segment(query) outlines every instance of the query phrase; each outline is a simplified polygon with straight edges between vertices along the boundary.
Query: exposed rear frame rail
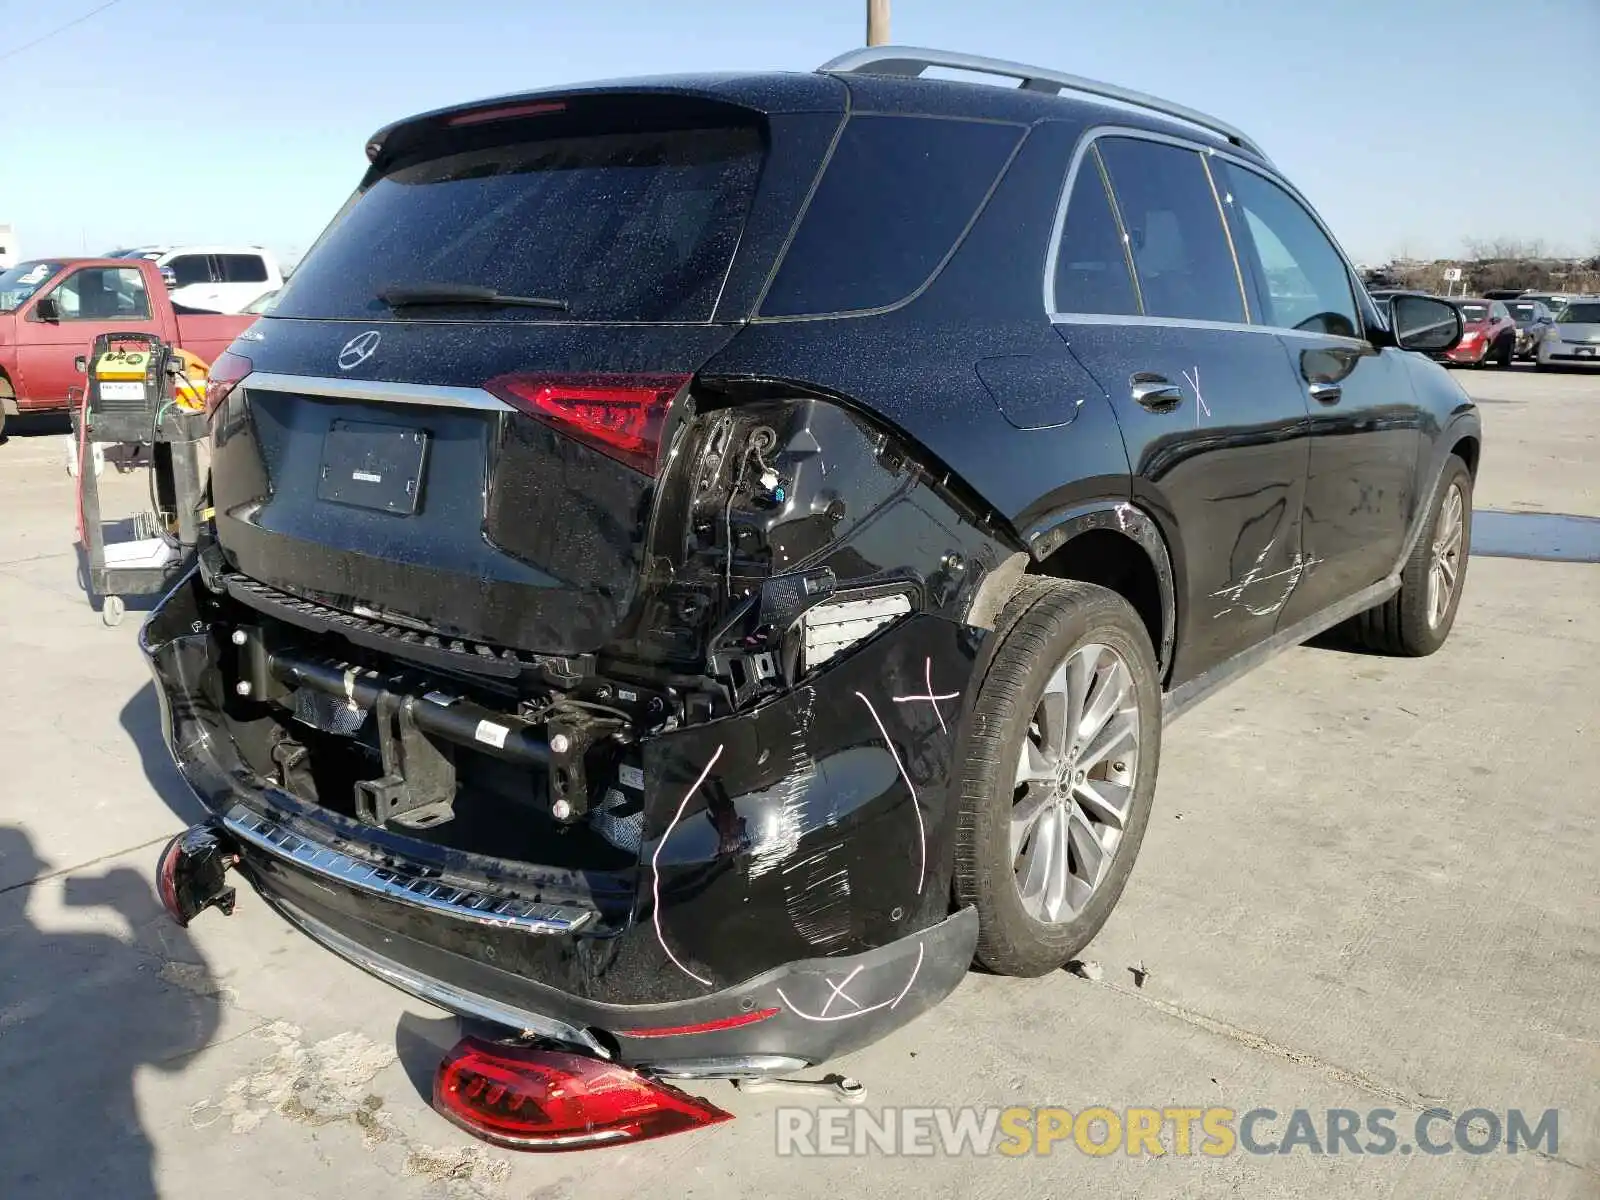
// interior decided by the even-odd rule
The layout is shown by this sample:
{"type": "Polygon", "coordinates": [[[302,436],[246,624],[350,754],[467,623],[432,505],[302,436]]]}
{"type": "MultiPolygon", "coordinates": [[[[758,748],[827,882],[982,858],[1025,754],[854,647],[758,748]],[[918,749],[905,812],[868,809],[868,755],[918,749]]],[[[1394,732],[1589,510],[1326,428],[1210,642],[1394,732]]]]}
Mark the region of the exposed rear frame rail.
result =
{"type": "Polygon", "coordinates": [[[847,52],[822,65],[818,71],[842,75],[861,74],[919,77],[931,66],[1018,79],[1022,90],[1056,94],[1074,92],[1107,99],[1152,111],[1209,130],[1266,162],[1270,162],[1257,143],[1235,127],[1205,113],[1149,95],[1096,80],[1021,63],[961,53],[905,46],[871,46],[847,52]]]}

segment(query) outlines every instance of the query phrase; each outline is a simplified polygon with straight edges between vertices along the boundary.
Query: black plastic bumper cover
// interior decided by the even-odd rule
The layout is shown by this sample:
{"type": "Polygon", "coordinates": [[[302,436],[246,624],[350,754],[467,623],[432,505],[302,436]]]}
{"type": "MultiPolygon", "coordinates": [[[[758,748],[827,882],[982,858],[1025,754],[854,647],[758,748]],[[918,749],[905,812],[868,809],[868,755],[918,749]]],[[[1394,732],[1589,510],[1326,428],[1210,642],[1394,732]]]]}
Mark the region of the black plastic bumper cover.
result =
{"type": "Polygon", "coordinates": [[[946,787],[978,644],[972,631],[932,617],[911,617],[817,677],[754,710],[645,741],[646,821],[639,865],[633,872],[564,872],[475,856],[363,826],[290,795],[244,767],[231,739],[217,664],[227,616],[192,578],[154,612],[140,637],[155,676],[168,743],[185,778],[240,857],[239,868],[259,893],[310,936],[381,978],[448,1009],[552,1037],[613,1049],[624,1063],[704,1073],[742,1073],[738,1063],[813,1064],[875,1040],[937,1003],[961,982],[977,942],[976,914],[948,911],[950,851],[955,815],[946,787]]]}

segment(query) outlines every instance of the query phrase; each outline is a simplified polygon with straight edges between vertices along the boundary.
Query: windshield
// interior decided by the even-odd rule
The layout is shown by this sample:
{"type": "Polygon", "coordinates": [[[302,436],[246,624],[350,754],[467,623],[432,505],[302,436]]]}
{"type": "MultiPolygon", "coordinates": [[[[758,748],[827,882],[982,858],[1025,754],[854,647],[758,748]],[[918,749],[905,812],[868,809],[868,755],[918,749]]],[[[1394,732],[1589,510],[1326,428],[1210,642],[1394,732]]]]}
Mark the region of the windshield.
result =
{"type": "Polygon", "coordinates": [[[1577,302],[1568,304],[1559,314],[1557,320],[1562,323],[1591,324],[1600,324],[1600,302],[1577,302]]]}
{"type": "Polygon", "coordinates": [[[708,321],[734,253],[762,160],[762,138],[755,127],[729,127],[658,132],[623,132],[498,144],[436,158],[401,168],[378,180],[350,203],[285,286],[273,311],[274,316],[331,319],[414,318],[440,320],[708,321]],[[378,297],[388,289],[439,290],[454,287],[488,288],[507,295],[547,297],[563,302],[565,310],[447,303],[393,309],[378,297]]]}
{"type": "Polygon", "coordinates": [[[0,274],[0,313],[8,313],[16,311],[37,291],[62,268],[62,263],[54,261],[32,260],[20,263],[0,274]]]}
{"type": "Polygon", "coordinates": [[[1458,306],[1463,320],[1470,322],[1488,320],[1488,306],[1481,304],[1462,304],[1458,306]]]}

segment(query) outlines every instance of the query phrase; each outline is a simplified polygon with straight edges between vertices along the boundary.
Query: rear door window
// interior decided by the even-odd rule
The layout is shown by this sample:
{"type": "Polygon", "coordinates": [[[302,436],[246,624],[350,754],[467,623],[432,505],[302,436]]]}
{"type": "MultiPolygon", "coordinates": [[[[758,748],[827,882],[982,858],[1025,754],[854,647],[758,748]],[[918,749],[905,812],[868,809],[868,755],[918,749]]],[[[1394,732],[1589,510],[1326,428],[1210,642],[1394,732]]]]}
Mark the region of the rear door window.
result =
{"type": "Polygon", "coordinates": [[[224,282],[232,283],[263,283],[267,281],[268,275],[264,260],[259,255],[241,254],[222,254],[216,256],[224,282]]]}
{"type": "Polygon", "coordinates": [[[1289,192],[1253,170],[1225,163],[1213,163],[1234,221],[1235,236],[1242,255],[1248,260],[1252,249],[1263,309],[1257,319],[1279,328],[1354,338],[1360,329],[1351,278],[1342,256],[1303,205],[1289,192]]]}
{"type": "Polygon", "coordinates": [[[1053,311],[1065,313],[1137,315],[1141,310],[1126,244],[1111,206],[1097,149],[1090,147],[1081,160],[1066,210],[1056,257],[1053,311]]]}
{"type": "Polygon", "coordinates": [[[710,318],[755,189],[763,154],[760,130],[743,126],[662,131],[618,132],[493,144],[404,166],[379,179],[347,205],[282,291],[274,316],[340,319],[422,316],[430,320],[706,321],[710,318]],[[567,310],[451,305],[391,310],[377,295],[392,287],[424,288],[436,285],[486,287],[506,294],[559,299],[567,310]]]}
{"type": "Polygon", "coordinates": [[[1024,132],[1020,126],[922,117],[863,115],[852,118],[841,136],[803,220],[760,310],[763,316],[814,315],[881,308],[901,302],[928,282],[966,230],[1024,132]]]}
{"type": "Polygon", "coordinates": [[[1237,270],[1211,182],[1199,153],[1185,147],[1142,139],[1107,137],[1098,141],[1130,247],[1147,316],[1237,322],[1245,321],[1244,301],[1237,270]]]}
{"type": "Polygon", "coordinates": [[[174,257],[167,265],[174,272],[175,286],[180,287],[217,282],[212,271],[210,256],[202,254],[185,254],[174,257]]]}

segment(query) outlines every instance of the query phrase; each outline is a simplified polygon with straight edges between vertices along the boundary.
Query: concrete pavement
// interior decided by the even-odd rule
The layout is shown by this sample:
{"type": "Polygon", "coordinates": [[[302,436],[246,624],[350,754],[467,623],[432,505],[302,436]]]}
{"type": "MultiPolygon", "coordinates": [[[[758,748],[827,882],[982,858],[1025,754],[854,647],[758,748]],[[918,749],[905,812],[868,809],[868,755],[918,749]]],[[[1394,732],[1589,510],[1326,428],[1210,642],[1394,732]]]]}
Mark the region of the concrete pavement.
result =
{"type": "MultiPolygon", "coordinates": [[[[1410,662],[1310,648],[1294,650],[1204,704],[1167,731],[1156,814],[1124,900],[1088,953],[1105,971],[1099,983],[1062,973],[1030,982],[971,974],[949,1002],[891,1038],[835,1065],[868,1084],[868,1109],[929,1105],[1192,1106],[1394,1109],[1403,1135],[1423,1108],[1561,1110],[1556,1153],[1090,1157],[1063,1143],[1050,1156],[778,1158],[778,1108],[820,1108],[813,1098],[739,1094],[723,1083],[697,1089],[739,1118],[716,1128],[620,1150],[540,1157],[501,1152],[461,1135],[427,1107],[431,1073],[456,1024],[312,946],[245,891],[231,920],[209,915],[180,932],[161,913],[151,886],[155,846],[195,812],[159,741],[155,703],[134,643],[137,615],[107,631],[78,592],[60,434],[18,433],[0,453],[0,1111],[0,1197],[58,1196],[417,1197],[1059,1196],[1069,1194],[1471,1197],[1600,1195],[1600,841],[1595,794],[1600,772],[1600,565],[1474,558],[1456,631],[1438,656],[1410,662]]],[[[1519,370],[1459,373],[1487,403],[1479,505],[1600,516],[1600,379],[1519,370]]],[[[141,507],[144,481],[109,479],[107,511],[141,507]]]]}

